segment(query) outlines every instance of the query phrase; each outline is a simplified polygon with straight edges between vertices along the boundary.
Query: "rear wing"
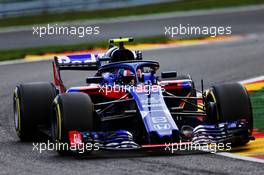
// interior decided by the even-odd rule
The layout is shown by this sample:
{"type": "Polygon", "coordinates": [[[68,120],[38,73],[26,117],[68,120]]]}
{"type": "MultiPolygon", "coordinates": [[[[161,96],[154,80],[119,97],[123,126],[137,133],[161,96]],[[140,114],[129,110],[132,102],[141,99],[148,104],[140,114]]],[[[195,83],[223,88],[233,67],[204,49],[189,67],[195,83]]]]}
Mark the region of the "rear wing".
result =
{"type": "Polygon", "coordinates": [[[98,58],[102,56],[101,54],[92,54],[88,53],[90,54],[71,55],[63,56],[56,56],[54,57],[53,66],[53,71],[54,83],[55,85],[61,92],[62,93],[66,91],[66,87],[65,87],[61,78],[61,74],[60,71],[63,70],[96,70],[98,69],[100,65],[102,60],[98,58]]]}
{"type": "MultiPolygon", "coordinates": [[[[66,87],[65,87],[61,78],[60,71],[63,70],[97,70],[102,66],[110,63],[114,60],[113,59],[112,57],[108,55],[103,53],[99,54],[95,54],[90,53],[86,54],[71,55],[59,56],[55,56],[54,59],[53,64],[53,68],[54,82],[56,86],[61,92],[65,92],[66,91],[66,87]]],[[[127,42],[132,42],[134,38],[119,38],[117,39],[110,39],[109,41],[110,45],[114,44],[115,43],[119,43],[119,50],[122,49],[125,51],[124,48],[124,43],[127,42]]],[[[142,53],[138,51],[133,51],[132,54],[133,59],[140,60],[142,59],[142,53]]],[[[123,55],[119,53],[119,55],[123,56],[124,54],[123,55]]]]}
{"type": "Polygon", "coordinates": [[[99,67],[99,55],[97,54],[80,54],[82,55],[77,55],[59,56],[55,56],[54,58],[54,62],[58,70],[97,70],[99,67]]]}

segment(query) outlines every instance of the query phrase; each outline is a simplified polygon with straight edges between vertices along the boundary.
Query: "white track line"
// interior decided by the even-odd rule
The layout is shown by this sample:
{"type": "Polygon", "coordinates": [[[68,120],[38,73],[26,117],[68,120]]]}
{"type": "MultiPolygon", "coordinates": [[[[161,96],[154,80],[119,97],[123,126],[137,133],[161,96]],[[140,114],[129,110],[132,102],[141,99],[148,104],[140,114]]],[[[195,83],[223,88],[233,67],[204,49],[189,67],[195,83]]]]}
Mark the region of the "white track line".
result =
{"type": "Polygon", "coordinates": [[[241,81],[239,81],[239,83],[244,84],[251,83],[259,81],[264,80],[264,76],[259,76],[257,77],[248,79],[241,81]]]}
{"type": "Polygon", "coordinates": [[[238,159],[248,161],[260,163],[264,163],[264,160],[262,159],[255,158],[251,157],[243,156],[239,155],[226,152],[223,152],[219,153],[213,153],[215,154],[231,158],[236,159],[238,159]]]}
{"type": "Polygon", "coordinates": [[[19,60],[4,61],[0,61],[0,66],[8,65],[17,64],[26,63],[37,62],[44,61],[48,61],[48,59],[38,59],[32,60],[18,59],[19,60]]]}

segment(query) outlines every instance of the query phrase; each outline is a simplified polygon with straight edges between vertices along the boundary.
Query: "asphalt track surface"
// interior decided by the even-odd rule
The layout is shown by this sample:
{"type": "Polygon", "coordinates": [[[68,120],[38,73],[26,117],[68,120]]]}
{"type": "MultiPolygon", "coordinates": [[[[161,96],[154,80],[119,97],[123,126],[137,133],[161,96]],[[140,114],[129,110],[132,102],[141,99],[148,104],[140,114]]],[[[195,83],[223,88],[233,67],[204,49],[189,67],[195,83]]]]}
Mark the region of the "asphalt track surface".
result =
{"type": "MultiPolygon", "coordinates": [[[[246,11],[231,11],[220,14],[216,13],[208,14],[197,14],[185,16],[179,16],[174,17],[172,16],[159,19],[149,19],[137,21],[138,20],[125,20],[121,22],[109,22],[90,24],[86,24],[85,22],[80,26],[93,26],[91,27],[100,26],[100,35],[88,35],[87,37],[81,38],[75,35],[71,36],[67,35],[46,35],[41,38],[37,35],[32,35],[33,31],[30,26],[24,30],[0,33],[0,37],[2,42],[0,42],[0,49],[28,47],[33,47],[49,45],[61,45],[74,44],[78,43],[99,41],[103,40],[107,41],[109,38],[113,38],[123,36],[144,37],[148,36],[163,35],[165,32],[165,26],[179,26],[179,24],[186,26],[189,24],[191,26],[204,26],[208,27],[215,26],[217,27],[224,26],[224,27],[231,26],[233,35],[238,35],[252,33],[262,33],[264,30],[263,15],[264,17],[264,6],[260,6],[262,7],[257,10],[251,10],[250,8],[246,11]]],[[[185,37],[187,36],[179,36],[179,38],[185,37]]],[[[45,26],[43,25],[34,25],[37,26],[45,26]]],[[[68,25],[65,24],[61,26],[68,25]]]]}
{"type": "MultiPolygon", "coordinates": [[[[95,153],[90,157],[80,159],[69,157],[59,157],[55,151],[46,151],[40,154],[38,151],[32,151],[33,147],[31,143],[20,143],[15,135],[13,127],[12,102],[12,92],[16,84],[20,83],[36,81],[52,81],[51,66],[50,60],[42,62],[26,63],[0,66],[0,97],[1,101],[0,112],[0,174],[68,174],[155,174],[223,174],[227,173],[234,174],[263,174],[264,170],[262,164],[232,159],[212,154],[205,153],[179,152],[173,155],[130,152],[119,153],[115,152],[99,153],[95,153]]],[[[193,76],[194,80],[199,82],[199,78],[203,78],[207,88],[211,85],[226,82],[236,81],[264,74],[263,43],[264,37],[258,37],[258,39],[247,39],[243,41],[208,45],[195,46],[148,51],[144,52],[145,58],[151,58],[160,62],[161,66],[161,70],[176,70],[180,73],[189,73],[193,76]]],[[[83,77],[80,77],[80,73],[69,73],[63,74],[66,80],[66,84],[84,84],[84,77],[93,74],[91,73],[81,73],[83,77]]]]}
{"type": "MultiPolygon", "coordinates": [[[[162,154],[130,152],[96,152],[89,157],[82,158],[66,157],[59,157],[55,151],[46,151],[40,154],[37,150],[32,151],[32,143],[21,143],[16,136],[13,128],[12,99],[12,94],[13,90],[18,83],[32,82],[37,81],[52,81],[51,65],[50,61],[6,65],[0,66],[0,153],[0,174],[105,174],[208,174],[264,174],[263,164],[233,159],[209,153],[193,152],[178,152],[175,154],[162,154]]],[[[144,57],[155,60],[160,62],[161,70],[175,70],[180,73],[190,73],[199,88],[199,80],[203,77],[206,89],[214,84],[237,81],[258,76],[264,74],[264,36],[256,30],[258,37],[243,40],[223,43],[157,50],[147,51],[144,52],[144,57]]],[[[63,75],[67,84],[71,85],[78,84],[85,84],[85,77],[94,73],[74,73],[70,72],[63,75]]],[[[264,25],[260,23],[260,28],[264,25]]]]}

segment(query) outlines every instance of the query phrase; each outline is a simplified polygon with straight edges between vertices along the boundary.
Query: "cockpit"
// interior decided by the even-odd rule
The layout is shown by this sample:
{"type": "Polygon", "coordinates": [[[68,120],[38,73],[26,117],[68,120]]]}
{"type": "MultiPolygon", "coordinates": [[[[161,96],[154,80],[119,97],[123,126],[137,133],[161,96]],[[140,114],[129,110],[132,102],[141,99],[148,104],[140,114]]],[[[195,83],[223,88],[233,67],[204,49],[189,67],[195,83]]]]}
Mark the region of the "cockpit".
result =
{"type": "Polygon", "coordinates": [[[136,62],[132,61],[131,62],[127,61],[126,62],[112,63],[102,67],[98,72],[98,76],[104,77],[103,78],[103,83],[110,84],[114,84],[112,83],[126,85],[149,84],[155,84],[157,83],[157,79],[156,72],[159,67],[158,63],[157,62],[147,61],[136,62]]]}

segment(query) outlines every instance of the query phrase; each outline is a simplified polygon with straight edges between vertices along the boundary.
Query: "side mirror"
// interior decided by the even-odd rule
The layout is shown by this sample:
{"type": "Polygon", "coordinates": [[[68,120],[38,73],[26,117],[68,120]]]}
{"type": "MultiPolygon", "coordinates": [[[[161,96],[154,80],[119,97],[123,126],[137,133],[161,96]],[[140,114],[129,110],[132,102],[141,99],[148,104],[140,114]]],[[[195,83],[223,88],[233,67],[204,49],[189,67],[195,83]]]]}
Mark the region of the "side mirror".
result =
{"type": "Polygon", "coordinates": [[[142,60],[143,59],[142,52],[140,51],[135,51],[136,56],[136,60],[142,60]]]}
{"type": "Polygon", "coordinates": [[[175,71],[167,71],[165,72],[161,72],[161,78],[176,78],[177,76],[177,72],[175,71]]]}
{"type": "Polygon", "coordinates": [[[103,79],[102,77],[88,77],[87,79],[86,77],[86,82],[87,84],[94,83],[101,83],[103,79]]]}

